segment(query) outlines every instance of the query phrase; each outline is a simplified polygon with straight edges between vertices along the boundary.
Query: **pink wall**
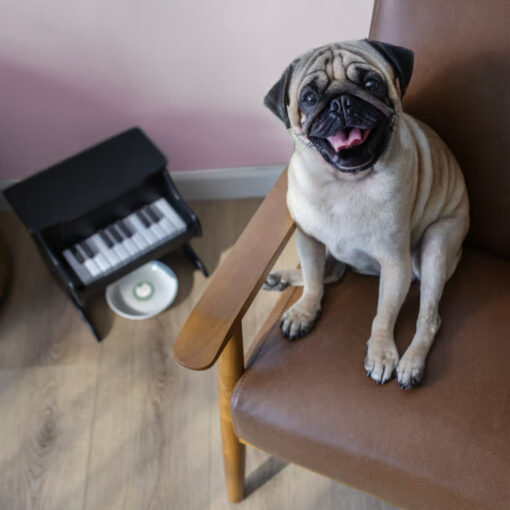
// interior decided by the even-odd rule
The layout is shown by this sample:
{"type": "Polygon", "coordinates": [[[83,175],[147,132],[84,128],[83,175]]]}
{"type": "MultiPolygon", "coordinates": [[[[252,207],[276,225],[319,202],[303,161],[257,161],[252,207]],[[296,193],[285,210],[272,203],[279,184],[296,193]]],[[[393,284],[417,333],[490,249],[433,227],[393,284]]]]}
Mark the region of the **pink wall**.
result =
{"type": "Polygon", "coordinates": [[[71,1],[6,0],[2,3],[0,28],[0,178],[19,178],[30,174],[127,127],[140,124],[170,157],[170,169],[181,170],[258,165],[285,162],[292,147],[281,124],[262,105],[263,96],[293,57],[311,47],[335,40],[361,38],[367,36],[373,0],[201,0],[155,0],[149,1],[103,0],[71,1]]]}

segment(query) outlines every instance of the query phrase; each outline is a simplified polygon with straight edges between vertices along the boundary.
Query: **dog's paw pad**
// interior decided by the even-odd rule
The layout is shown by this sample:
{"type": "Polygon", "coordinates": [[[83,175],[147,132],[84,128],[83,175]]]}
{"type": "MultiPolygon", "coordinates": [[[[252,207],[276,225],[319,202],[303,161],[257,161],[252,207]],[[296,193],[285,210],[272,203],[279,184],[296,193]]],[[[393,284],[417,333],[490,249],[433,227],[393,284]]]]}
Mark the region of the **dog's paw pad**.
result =
{"type": "Polygon", "coordinates": [[[289,282],[282,273],[278,272],[274,272],[269,274],[266,279],[262,287],[263,290],[274,290],[281,291],[288,287],[289,282]]]}
{"type": "Polygon", "coordinates": [[[384,384],[394,378],[396,369],[398,362],[398,353],[395,347],[392,345],[385,347],[377,347],[373,348],[369,345],[367,354],[364,362],[364,366],[368,377],[370,377],[378,384],[384,384]]]}
{"type": "Polygon", "coordinates": [[[408,356],[405,354],[400,361],[397,367],[397,381],[400,388],[405,389],[410,389],[419,385],[422,380],[424,372],[424,364],[422,358],[417,356],[408,356]]]}
{"type": "Polygon", "coordinates": [[[280,324],[283,334],[291,340],[301,338],[311,331],[319,314],[318,310],[309,311],[297,303],[283,314],[280,324]]]}

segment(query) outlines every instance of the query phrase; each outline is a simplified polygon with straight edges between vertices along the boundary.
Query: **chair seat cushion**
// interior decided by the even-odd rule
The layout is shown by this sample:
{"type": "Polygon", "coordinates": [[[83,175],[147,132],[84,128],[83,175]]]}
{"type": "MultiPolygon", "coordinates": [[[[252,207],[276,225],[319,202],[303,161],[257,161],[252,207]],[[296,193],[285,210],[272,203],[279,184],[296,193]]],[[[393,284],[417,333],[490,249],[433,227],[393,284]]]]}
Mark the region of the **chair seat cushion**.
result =
{"type": "MultiPolygon", "coordinates": [[[[378,278],[348,272],[341,282],[327,286],[321,316],[312,332],[304,338],[292,342],[282,337],[277,321],[258,343],[232,396],[231,407],[235,430],[239,437],[261,449],[405,507],[433,509],[510,508],[510,261],[473,250],[466,250],[455,273],[447,284],[440,307],[442,325],[428,358],[426,374],[421,387],[408,391],[400,389],[394,380],[381,387],[365,375],[363,364],[365,349],[377,303],[378,278]]],[[[395,333],[401,356],[413,336],[419,304],[419,284],[414,283],[399,316],[395,333]]],[[[286,308],[299,297],[301,290],[290,290],[284,296],[286,308]]]]}

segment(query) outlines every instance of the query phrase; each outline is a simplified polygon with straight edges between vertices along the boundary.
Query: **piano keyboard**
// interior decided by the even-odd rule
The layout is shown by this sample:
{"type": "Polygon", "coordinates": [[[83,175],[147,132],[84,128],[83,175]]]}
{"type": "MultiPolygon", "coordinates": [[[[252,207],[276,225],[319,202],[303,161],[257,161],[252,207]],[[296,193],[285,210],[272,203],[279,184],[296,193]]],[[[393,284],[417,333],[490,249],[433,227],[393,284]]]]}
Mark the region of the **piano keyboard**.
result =
{"type": "Polygon", "coordinates": [[[63,256],[83,283],[87,284],[110,273],[146,252],[186,231],[186,224],[165,198],[160,198],[152,203],[115,222],[86,239],[63,251],[63,256]]]}

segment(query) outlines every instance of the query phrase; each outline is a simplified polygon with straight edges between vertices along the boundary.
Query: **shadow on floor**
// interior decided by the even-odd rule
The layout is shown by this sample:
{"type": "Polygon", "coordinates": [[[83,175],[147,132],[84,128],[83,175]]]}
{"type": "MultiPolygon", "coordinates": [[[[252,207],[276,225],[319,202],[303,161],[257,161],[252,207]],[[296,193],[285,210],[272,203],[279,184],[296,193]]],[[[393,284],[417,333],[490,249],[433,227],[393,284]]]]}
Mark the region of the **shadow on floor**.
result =
{"type": "Polygon", "coordinates": [[[247,476],[245,484],[245,497],[247,497],[257,490],[279,473],[288,465],[288,462],[274,457],[270,457],[247,476]]]}

